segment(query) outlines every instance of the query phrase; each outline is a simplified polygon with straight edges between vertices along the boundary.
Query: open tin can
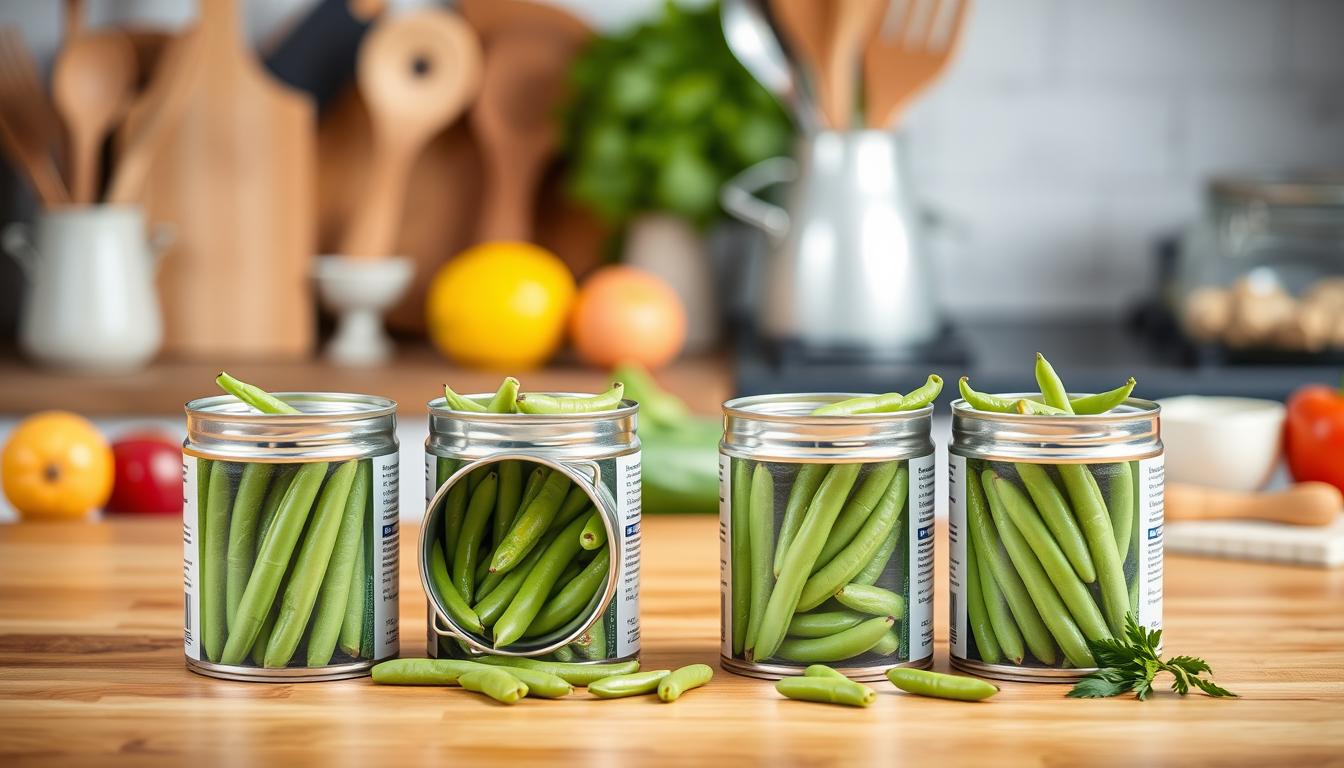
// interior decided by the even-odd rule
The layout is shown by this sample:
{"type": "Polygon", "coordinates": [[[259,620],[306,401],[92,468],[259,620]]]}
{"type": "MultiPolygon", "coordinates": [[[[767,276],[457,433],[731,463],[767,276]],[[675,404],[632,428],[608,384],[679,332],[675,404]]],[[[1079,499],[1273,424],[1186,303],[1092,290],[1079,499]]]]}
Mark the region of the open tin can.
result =
{"type": "Polygon", "coordinates": [[[812,663],[826,663],[854,679],[875,680],[895,666],[929,667],[933,651],[933,600],[935,453],[931,435],[933,406],[905,412],[836,416],[811,416],[815,408],[859,395],[851,393],[808,393],[745,397],[725,402],[720,464],[722,629],[721,661],[725,669],[744,675],[773,679],[800,674],[812,663]]]}
{"type": "MultiPolygon", "coordinates": [[[[982,412],[959,400],[953,402],[949,511],[950,647],[951,665],[978,675],[1019,681],[1072,682],[1096,668],[1087,642],[1122,635],[1128,615],[1147,629],[1161,629],[1163,590],[1163,454],[1158,404],[1132,397],[1106,414],[1045,416],[982,412]]],[[[1011,400],[1032,395],[1003,395],[1011,400]]]]}
{"type": "Polygon", "coordinates": [[[187,438],[183,446],[184,498],[184,638],[187,667],[194,672],[233,680],[287,682],[330,680],[365,675],[376,662],[398,655],[399,469],[394,402],[384,398],[342,393],[280,393],[276,396],[300,410],[299,414],[260,414],[230,395],[202,398],[186,404],[187,438]]]}
{"type": "Polygon", "coordinates": [[[640,444],[636,433],[638,404],[627,400],[616,410],[587,414],[542,415],[485,413],[451,410],[441,398],[430,402],[430,434],[426,444],[426,511],[419,548],[420,575],[429,603],[428,652],[434,657],[473,658],[484,654],[575,661],[603,662],[638,657],[640,638],[638,607],[640,552],[640,444]]]}

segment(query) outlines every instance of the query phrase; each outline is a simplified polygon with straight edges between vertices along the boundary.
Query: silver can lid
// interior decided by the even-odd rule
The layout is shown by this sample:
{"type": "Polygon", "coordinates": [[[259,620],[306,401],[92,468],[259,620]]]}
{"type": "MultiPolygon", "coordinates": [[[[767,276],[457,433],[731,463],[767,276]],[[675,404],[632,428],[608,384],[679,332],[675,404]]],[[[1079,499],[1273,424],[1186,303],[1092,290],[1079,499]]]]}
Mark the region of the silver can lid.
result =
{"type": "Polygon", "coordinates": [[[933,405],[910,411],[856,415],[812,416],[812,411],[821,406],[856,397],[864,397],[867,393],[790,393],[743,397],[727,401],[723,407],[724,429],[721,450],[727,455],[766,461],[832,463],[881,461],[922,456],[934,451],[931,436],[933,405]]]}
{"type": "Polygon", "coordinates": [[[183,451],[191,455],[228,460],[265,462],[332,461],[381,454],[396,446],[396,403],[388,398],[349,393],[283,392],[275,395],[300,410],[300,414],[262,414],[231,395],[219,395],[192,400],[185,405],[188,435],[183,451]]]}
{"type": "MultiPolygon", "coordinates": [[[[1131,398],[1117,408],[1105,414],[1048,416],[987,412],[974,409],[963,398],[952,402],[953,415],[951,453],[969,458],[1040,463],[1100,463],[1143,459],[1161,454],[1163,449],[1160,437],[1160,406],[1153,401],[1131,398]]],[[[1034,393],[1005,393],[1001,397],[1014,400],[1038,395],[1034,393]]]]}

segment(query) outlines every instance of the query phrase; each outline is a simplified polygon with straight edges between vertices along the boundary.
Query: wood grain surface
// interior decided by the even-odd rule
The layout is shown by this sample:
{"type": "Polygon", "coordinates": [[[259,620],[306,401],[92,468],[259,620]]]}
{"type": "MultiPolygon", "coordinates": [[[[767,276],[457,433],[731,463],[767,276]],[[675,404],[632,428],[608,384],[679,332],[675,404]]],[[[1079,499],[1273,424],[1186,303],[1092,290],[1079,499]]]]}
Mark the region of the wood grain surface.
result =
{"type": "MultiPolygon", "coordinates": [[[[309,684],[253,684],[213,680],[187,672],[182,662],[181,531],[177,520],[118,520],[102,523],[0,525],[0,765],[104,763],[130,765],[251,764],[396,765],[427,764],[578,764],[604,766],[691,764],[1036,765],[1327,765],[1344,763],[1344,572],[1171,557],[1167,561],[1167,651],[1205,656],[1219,682],[1244,696],[1240,700],[1180,699],[1164,689],[1151,700],[1067,701],[1062,685],[1008,683],[991,702],[968,704],[910,697],[882,682],[875,705],[859,710],[783,700],[768,683],[719,672],[709,685],[668,706],[650,698],[598,702],[580,691],[565,701],[525,700],[511,709],[457,689],[377,687],[365,679],[309,684]]],[[[644,520],[641,610],[645,669],[718,661],[718,532],[715,518],[656,517],[644,520]]],[[[424,653],[425,604],[410,556],[417,531],[407,523],[402,533],[401,630],[403,656],[424,653]]],[[[939,560],[936,667],[946,670],[945,575],[939,560]]]]}

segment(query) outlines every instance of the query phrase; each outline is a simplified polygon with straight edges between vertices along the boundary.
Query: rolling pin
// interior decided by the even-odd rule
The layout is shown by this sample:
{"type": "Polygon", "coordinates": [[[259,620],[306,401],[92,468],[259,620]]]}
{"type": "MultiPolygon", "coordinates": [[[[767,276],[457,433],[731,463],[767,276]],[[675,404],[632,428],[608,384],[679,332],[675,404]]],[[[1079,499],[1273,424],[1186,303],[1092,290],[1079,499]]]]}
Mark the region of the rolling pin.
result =
{"type": "Polygon", "coordinates": [[[1252,519],[1304,526],[1324,526],[1333,523],[1344,506],[1344,495],[1334,486],[1320,482],[1302,482],[1281,491],[1261,493],[1243,493],[1175,483],[1167,485],[1165,491],[1165,521],[1171,522],[1224,519],[1252,519]]]}

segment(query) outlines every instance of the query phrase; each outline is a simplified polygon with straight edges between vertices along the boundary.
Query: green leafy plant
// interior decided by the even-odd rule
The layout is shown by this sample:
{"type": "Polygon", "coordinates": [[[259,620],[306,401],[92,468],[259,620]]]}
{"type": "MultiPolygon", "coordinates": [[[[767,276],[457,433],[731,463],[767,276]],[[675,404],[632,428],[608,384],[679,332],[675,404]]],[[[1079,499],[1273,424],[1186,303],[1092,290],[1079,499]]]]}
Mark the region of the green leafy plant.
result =
{"type": "Polygon", "coordinates": [[[576,59],[570,73],[571,96],[563,113],[562,151],[569,161],[567,187],[572,197],[618,225],[639,212],[658,210],[679,214],[703,226],[719,215],[718,190],[727,178],[754,163],[786,152],[793,129],[778,103],[734,59],[723,38],[717,3],[691,9],[668,3],[659,18],[617,35],[597,37],[576,59]]]}
{"type": "Polygon", "coordinates": [[[1161,630],[1150,631],[1139,625],[1132,613],[1125,616],[1124,637],[1087,642],[1100,669],[1079,680],[1066,696],[1074,698],[1109,698],[1132,690],[1138,700],[1146,700],[1152,692],[1154,679],[1160,671],[1173,675],[1172,690],[1185,696],[1193,686],[1210,696],[1221,698],[1238,696],[1201,675],[1212,671],[1203,659],[1190,656],[1174,656],[1163,662],[1157,652],[1162,634],[1161,630]]]}

